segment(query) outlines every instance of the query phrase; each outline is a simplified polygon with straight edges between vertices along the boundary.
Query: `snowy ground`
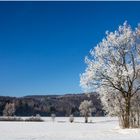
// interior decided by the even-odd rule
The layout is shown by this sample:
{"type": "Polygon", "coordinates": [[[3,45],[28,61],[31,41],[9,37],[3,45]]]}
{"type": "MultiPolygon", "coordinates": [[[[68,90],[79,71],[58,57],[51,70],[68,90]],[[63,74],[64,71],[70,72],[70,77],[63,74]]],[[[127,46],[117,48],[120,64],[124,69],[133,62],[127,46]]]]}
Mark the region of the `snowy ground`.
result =
{"type": "Polygon", "coordinates": [[[49,117],[45,117],[45,122],[0,122],[0,140],[140,140],[140,129],[123,129],[123,130],[118,127],[118,123],[116,118],[102,117],[95,117],[91,118],[93,123],[87,123],[89,124],[82,123],[84,122],[84,118],[75,118],[75,123],[69,123],[69,118],[64,117],[56,118],[56,121],[53,123],[49,117]]]}

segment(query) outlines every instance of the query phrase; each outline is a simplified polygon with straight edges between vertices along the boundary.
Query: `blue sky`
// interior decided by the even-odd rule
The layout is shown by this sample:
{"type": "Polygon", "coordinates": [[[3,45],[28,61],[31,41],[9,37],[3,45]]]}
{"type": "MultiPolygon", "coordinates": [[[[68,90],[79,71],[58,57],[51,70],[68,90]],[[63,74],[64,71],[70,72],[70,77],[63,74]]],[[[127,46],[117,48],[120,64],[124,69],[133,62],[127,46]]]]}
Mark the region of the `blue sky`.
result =
{"type": "Polygon", "coordinates": [[[90,49],[94,47],[105,35],[105,30],[113,31],[118,28],[118,25],[122,24],[126,19],[131,24],[133,28],[136,27],[138,22],[140,22],[140,2],[0,2],[0,95],[15,96],[21,96],[34,94],[39,94],[43,95],[52,94],[78,93],[82,92],[79,86],[79,74],[85,71],[86,66],[84,63],[84,57],[88,54],[90,49]]]}

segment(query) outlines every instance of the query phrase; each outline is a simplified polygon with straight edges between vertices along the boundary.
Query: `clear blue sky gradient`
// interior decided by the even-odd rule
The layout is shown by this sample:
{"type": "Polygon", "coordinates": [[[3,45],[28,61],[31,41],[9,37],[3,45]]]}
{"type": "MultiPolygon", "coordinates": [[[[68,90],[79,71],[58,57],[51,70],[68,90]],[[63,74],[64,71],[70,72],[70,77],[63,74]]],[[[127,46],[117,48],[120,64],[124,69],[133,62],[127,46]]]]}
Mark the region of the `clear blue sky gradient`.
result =
{"type": "Polygon", "coordinates": [[[118,25],[123,23],[126,19],[131,24],[133,28],[136,27],[138,22],[140,22],[140,2],[0,2],[0,95],[15,96],[22,96],[32,94],[54,94],[77,93],[82,92],[79,83],[79,74],[85,71],[86,66],[84,63],[84,58],[89,52],[105,35],[105,30],[113,31],[118,28],[118,25]]]}

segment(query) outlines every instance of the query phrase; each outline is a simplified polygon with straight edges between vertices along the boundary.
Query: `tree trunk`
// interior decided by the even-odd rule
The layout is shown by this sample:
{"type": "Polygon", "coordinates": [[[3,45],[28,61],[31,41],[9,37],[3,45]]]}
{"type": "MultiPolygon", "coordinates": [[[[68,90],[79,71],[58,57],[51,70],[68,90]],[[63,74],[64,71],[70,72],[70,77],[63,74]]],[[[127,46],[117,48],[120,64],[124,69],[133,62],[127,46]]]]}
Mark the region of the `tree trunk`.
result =
{"type": "Polygon", "coordinates": [[[139,111],[139,107],[138,105],[137,114],[137,124],[138,128],[140,124],[140,119],[139,121],[140,115],[139,111]]]}
{"type": "Polygon", "coordinates": [[[132,98],[128,97],[127,97],[125,101],[126,101],[126,105],[125,103],[126,107],[125,105],[125,111],[124,122],[124,126],[122,127],[127,128],[131,127],[130,126],[130,99],[132,98]]]}
{"type": "Polygon", "coordinates": [[[88,118],[89,117],[85,116],[85,123],[88,123],[88,118]]]}

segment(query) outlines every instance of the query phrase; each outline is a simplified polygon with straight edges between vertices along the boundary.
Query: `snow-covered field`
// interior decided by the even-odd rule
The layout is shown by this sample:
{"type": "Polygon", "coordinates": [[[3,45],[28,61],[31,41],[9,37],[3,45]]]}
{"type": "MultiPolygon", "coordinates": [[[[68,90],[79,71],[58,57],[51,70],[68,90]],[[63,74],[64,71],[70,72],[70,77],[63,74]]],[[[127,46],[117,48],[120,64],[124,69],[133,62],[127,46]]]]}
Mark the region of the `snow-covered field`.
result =
{"type": "Polygon", "coordinates": [[[48,117],[45,118],[42,118],[46,121],[44,122],[0,122],[0,140],[140,140],[140,129],[121,129],[118,127],[118,123],[116,118],[102,117],[97,117],[89,118],[90,121],[92,118],[92,123],[85,124],[84,122],[84,118],[75,118],[75,122],[73,123],[69,123],[69,118],[65,117],[57,117],[54,123],[50,120],[52,119],[48,117]]]}

